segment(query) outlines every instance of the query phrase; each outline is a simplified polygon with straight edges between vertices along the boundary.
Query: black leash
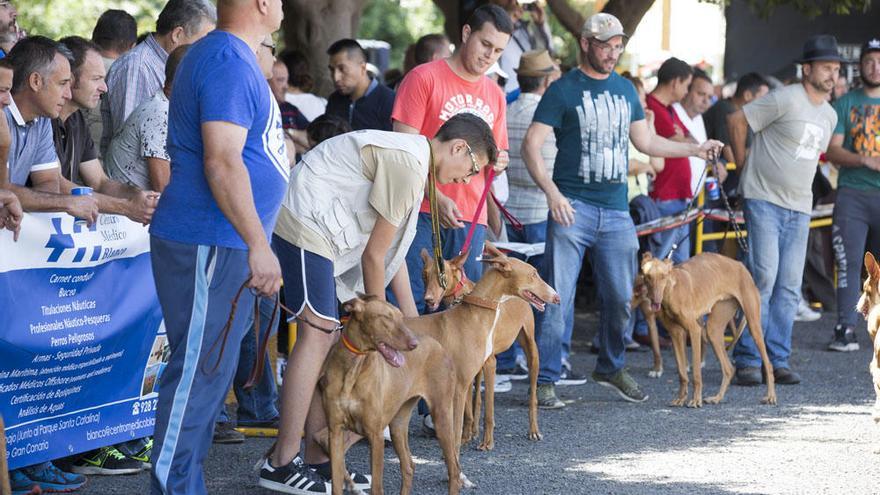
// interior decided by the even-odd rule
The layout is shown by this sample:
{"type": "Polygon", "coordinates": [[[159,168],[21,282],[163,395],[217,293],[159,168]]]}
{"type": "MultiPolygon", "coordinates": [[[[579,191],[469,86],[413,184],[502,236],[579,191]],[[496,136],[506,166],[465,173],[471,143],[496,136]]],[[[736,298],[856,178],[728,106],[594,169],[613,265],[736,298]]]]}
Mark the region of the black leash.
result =
{"type": "MultiPolygon", "coordinates": [[[[731,227],[733,228],[739,249],[746,255],[749,251],[745,237],[736,220],[736,215],[730,205],[728,197],[723,187],[719,182],[718,186],[724,206],[728,216],[728,227],[725,233],[725,240],[731,227]]],[[[671,247],[664,259],[670,259],[681,243],[689,237],[691,231],[689,227],[686,233],[679,238],[671,247]]],[[[713,160],[709,161],[713,169],[714,176],[718,177],[718,173],[719,167],[725,166],[716,156],[713,160]]],[[[695,194],[688,204],[684,211],[689,211],[697,200],[700,194],[695,194]]],[[[708,169],[704,168],[700,177],[699,183],[703,183],[707,170],[708,169]]],[[[696,226],[702,224],[705,216],[700,216],[697,220],[696,226]]]]}

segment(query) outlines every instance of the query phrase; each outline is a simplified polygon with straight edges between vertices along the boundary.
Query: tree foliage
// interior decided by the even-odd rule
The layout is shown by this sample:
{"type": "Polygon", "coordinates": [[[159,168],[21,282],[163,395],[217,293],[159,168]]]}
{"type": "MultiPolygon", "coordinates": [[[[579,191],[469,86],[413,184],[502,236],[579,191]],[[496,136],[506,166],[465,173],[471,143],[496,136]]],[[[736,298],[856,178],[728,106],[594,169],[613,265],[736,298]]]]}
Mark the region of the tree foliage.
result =
{"type": "Polygon", "coordinates": [[[401,68],[407,47],[423,35],[434,32],[442,32],[443,17],[435,5],[429,1],[373,0],[366,5],[362,14],[357,38],[381,40],[388,42],[391,46],[390,66],[401,68]]]}
{"type": "Polygon", "coordinates": [[[18,12],[18,24],[30,34],[37,34],[56,39],[64,36],[77,35],[90,38],[94,25],[101,13],[108,9],[119,9],[127,11],[136,18],[140,33],[154,30],[156,19],[166,0],[26,0],[17,2],[18,12]]]}

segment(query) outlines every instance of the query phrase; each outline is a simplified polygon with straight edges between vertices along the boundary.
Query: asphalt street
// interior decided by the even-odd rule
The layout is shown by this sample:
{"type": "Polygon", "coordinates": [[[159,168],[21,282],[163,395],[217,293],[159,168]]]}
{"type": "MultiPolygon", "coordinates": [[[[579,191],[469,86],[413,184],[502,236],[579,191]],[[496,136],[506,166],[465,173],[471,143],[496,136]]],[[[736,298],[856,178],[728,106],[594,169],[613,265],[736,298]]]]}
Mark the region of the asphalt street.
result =
{"type": "MultiPolygon", "coordinates": [[[[567,408],[539,413],[539,425],[545,439],[536,443],[527,440],[527,387],[519,381],[509,393],[496,395],[496,450],[480,453],[473,443],[462,448],[462,467],[477,487],[461,493],[520,494],[854,494],[880,494],[880,429],[869,417],[874,394],[867,369],[870,353],[864,326],[857,330],[862,350],[843,354],[825,351],[835,319],[828,314],[815,323],[795,323],[792,368],[801,373],[804,383],[794,386],[777,386],[778,406],[760,405],[765,387],[747,388],[732,386],[723,403],[692,410],[668,406],[678,388],[672,350],[664,350],[665,372],[660,380],[646,377],[651,364],[651,353],[629,353],[626,360],[631,371],[650,396],[646,403],[632,405],[591,381],[582,386],[556,388],[567,408]]],[[[257,487],[254,463],[270,444],[269,439],[250,439],[241,445],[214,445],[206,464],[206,481],[210,494],[271,494],[257,487]]],[[[413,418],[409,441],[416,461],[414,492],[418,494],[446,494],[445,469],[437,442],[422,435],[418,418],[413,418]]],[[[147,473],[129,476],[91,477],[81,494],[124,494],[149,493],[147,473]]],[[[589,374],[596,360],[584,347],[596,326],[595,314],[582,314],[577,318],[573,362],[577,371],[589,374]]],[[[385,449],[385,488],[390,494],[399,491],[399,466],[392,448],[385,449]]],[[[715,393],[721,377],[717,360],[710,354],[704,370],[704,397],[715,393]]],[[[368,471],[368,447],[359,443],[347,454],[350,469],[368,471]]]]}

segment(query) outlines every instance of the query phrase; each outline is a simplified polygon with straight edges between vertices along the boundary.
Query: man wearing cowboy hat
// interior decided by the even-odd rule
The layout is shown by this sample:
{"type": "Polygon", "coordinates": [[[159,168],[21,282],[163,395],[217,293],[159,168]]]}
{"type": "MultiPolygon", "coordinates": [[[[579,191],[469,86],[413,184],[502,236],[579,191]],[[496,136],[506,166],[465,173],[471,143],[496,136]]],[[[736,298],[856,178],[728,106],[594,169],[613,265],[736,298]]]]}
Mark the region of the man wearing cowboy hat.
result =
{"type": "MultiPolygon", "coordinates": [[[[748,235],[747,265],[761,294],[761,312],[764,337],[777,384],[797,384],[801,378],[790,369],[791,332],[800,294],[812,206],[812,183],[820,154],[826,150],[837,122],[837,115],[828,101],[839,74],[841,61],[835,37],[828,35],[818,35],[806,40],[801,60],[804,81],[777,90],[748,104],[727,117],[735,160],[741,172],[741,191],[745,199],[744,211],[748,235]],[[745,151],[747,128],[754,132],[753,143],[747,158],[745,151]]],[[[744,335],[735,347],[736,383],[742,385],[757,385],[761,383],[760,357],[751,336],[744,335]]]]}
{"type": "MultiPolygon", "coordinates": [[[[539,102],[550,84],[560,77],[561,72],[546,50],[533,50],[523,53],[518,69],[514,69],[520,93],[516,100],[510,103],[507,110],[507,125],[510,148],[510,161],[507,172],[507,179],[509,183],[509,195],[505,206],[523,225],[523,231],[517,231],[508,224],[506,228],[508,241],[532,244],[545,242],[548,209],[546,197],[529,174],[521,154],[521,145],[539,102]]],[[[497,375],[516,375],[516,351],[515,346],[497,356],[497,375]]],[[[555,138],[551,134],[541,147],[541,153],[547,174],[552,175],[557,150],[555,138]]],[[[544,255],[530,257],[529,262],[540,270],[544,255]]],[[[580,383],[584,383],[586,379],[582,377],[580,383]]],[[[564,348],[563,357],[567,357],[564,348]]],[[[568,332],[568,342],[571,336],[568,332]]]]}

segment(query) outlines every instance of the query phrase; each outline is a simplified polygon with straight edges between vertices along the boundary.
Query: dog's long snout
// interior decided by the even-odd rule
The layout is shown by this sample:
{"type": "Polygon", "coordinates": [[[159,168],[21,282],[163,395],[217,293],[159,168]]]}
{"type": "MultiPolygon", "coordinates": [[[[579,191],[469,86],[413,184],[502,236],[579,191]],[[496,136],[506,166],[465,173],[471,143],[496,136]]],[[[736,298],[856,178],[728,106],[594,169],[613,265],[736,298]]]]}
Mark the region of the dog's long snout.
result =
{"type": "Polygon", "coordinates": [[[549,302],[553,304],[559,304],[561,303],[561,299],[559,295],[559,294],[554,292],[554,294],[552,298],[551,298],[549,302]]]}
{"type": "Polygon", "coordinates": [[[417,338],[413,336],[409,340],[408,344],[408,348],[409,350],[413,350],[417,348],[419,343],[417,338]]]}

